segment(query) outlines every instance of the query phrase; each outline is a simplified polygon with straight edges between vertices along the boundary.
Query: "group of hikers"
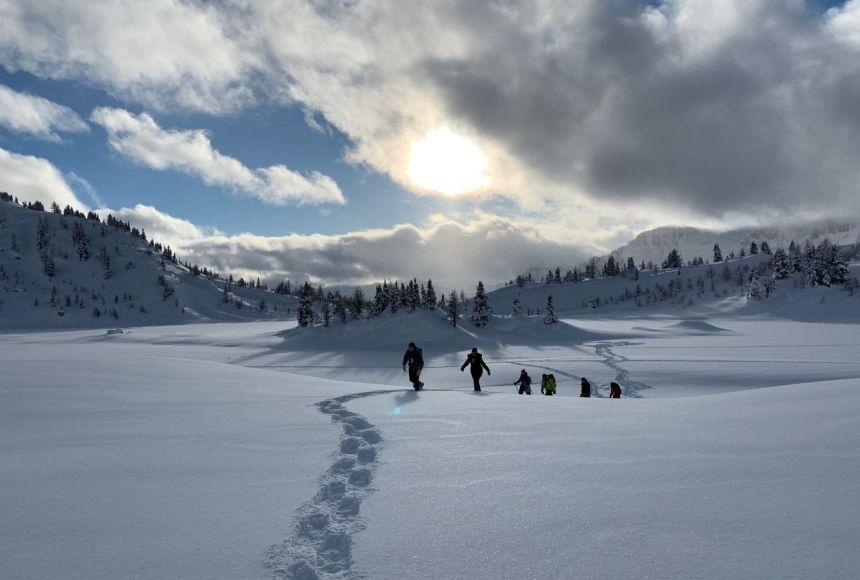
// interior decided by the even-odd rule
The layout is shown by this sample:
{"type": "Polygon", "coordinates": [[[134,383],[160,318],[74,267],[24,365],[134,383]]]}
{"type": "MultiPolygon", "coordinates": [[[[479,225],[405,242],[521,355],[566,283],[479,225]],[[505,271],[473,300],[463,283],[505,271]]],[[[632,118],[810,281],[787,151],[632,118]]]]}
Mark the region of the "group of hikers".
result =
{"type": "MultiPolygon", "coordinates": [[[[410,381],[416,391],[420,391],[425,384],[419,379],[424,366],[423,352],[414,342],[410,342],[403,357],[402,366],[404,372],[408,371],[410,381]]],[[[473,348],[460,368],[462,373],[468,365],[473,381],[474,392],[481,392],[480,380],[485,370],[488,376],[492,373],[477,348],[473,348]]],[[[553,374],[543,374],[541,380],[541,393],[546,396],[555,396],[557,389],[556,379],[553,374]]],[[[518,394],[532,395],[531,387],[532,381],[526,370],[522,369],[519,378],[513,385],[518,387],[518,394]]],[[[580,397],[591,397],[592,391],[591,384],[586,378],[582,376],[580,397]]],[[[613,380],[610,384],[610,398],[621,398],[621,386],[613,380]]]]}

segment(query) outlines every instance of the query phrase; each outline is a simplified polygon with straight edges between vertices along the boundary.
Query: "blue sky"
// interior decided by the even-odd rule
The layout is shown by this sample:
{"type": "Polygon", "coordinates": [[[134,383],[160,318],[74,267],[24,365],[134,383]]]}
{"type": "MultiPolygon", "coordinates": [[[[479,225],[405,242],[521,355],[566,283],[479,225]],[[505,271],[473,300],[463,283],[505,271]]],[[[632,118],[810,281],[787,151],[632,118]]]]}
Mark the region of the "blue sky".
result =
{"type": "Polygon", "coordinates": [[[673,0],[669,2],[566,0],[427,4],[419,1],[315,4],[301,0],[275,0],[245,5],[169,0],[150,1],[8,0],[0,3],[0,121],[0,187],[26,198],[53,196],[94,207],[104,205],[177,247],[188,257],[224,270],[345,282],[417,275],[419,270],[460,283],[476,276],[500,281],[529,266],[569,264],[620,245],[642,230],[669,224],[719,228],[857,213],[860,94],[860,0],[673,0]],[[87,193],[82,178],[94,188],[101,205],[87,193]]]}
{"type": "MultiPolygon", "coordinates": [[[[359,229],[387,227],[397,223],[407,223],[433,212],[450,210],[457,202],[415,196],[380,173],[342,160],[350,141],[332,126],[322,133],[309,127],[301,110],[294,106],[263,104],[233,116],[214,116],[195,113],[156,114],[161,127],[176,129],[205,129],[211,133],[213,144],[221,153],[237,158],[249,167],[262,167],[282,163],[299,172],[320,171],[334,178],[348,199],[348,205],[273,207],[258,200],[234,195],[224,188],[208,186],[195,177],[144,167],[111,151],[102,129],[94,125],[89,134],[66,135],[59,144],[0,129],[0,144],[12,150],[50,159],[63,173],[73,172],[88,181],[110,208],[128,207],[140,203],[151,204],[172,215],[217,228],[226,233],[252,232],[269,236],[295,232],[332,234],[359,229]]],[[[24,72],[12,73],[0,69],[0,83],[19,91],[34,94],[71,108],[85,120],[94,108],[101,106],[123,107],[128,106],[104,92],[74,81],[43,80],[24,72]]],[[[95,207],[80,187],[75,187],[82,200],[95,207]]],[[[139,107],[128,107],[135,112],[144,111],[139,107]]]]}

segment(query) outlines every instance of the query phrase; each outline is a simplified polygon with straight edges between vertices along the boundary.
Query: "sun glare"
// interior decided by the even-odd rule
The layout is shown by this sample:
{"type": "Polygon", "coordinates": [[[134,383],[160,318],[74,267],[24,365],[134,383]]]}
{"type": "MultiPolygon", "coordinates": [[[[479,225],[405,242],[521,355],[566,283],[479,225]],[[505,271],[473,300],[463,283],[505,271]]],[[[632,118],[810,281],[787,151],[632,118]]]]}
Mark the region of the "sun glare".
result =
{"type": "Polygon", "coordinates": [[[421,188],[438,192],[450,196],[456,196],[485,186],[490,182],[485,173],[487,165],[486,157],[475,143],[447,129],[438,129],[429,133],[421,140],[413,143],[407,171],[410,179],[421,188]]]}

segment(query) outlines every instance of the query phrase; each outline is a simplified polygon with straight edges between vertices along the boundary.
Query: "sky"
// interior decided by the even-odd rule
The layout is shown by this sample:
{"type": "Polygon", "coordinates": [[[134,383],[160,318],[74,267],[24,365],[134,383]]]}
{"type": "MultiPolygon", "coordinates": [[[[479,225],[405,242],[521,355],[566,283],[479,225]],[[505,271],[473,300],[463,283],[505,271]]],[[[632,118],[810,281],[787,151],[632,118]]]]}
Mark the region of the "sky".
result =
{"type": "Polygon", "coordinates": [[[440,1],[254,0],[194,1],[0,0],[0,188],[26,200],[52,201],[121,216],[177,249],[181,258],[238,274],[352,285],[386,278],[433,277],[438,284],[467,287],[479,279],[498,283],[531,266],[568,265],[615,248],[643,230],[666,224],[717,228],[859,215],[860,151],[860,0],[606,0],[440,1]]]}

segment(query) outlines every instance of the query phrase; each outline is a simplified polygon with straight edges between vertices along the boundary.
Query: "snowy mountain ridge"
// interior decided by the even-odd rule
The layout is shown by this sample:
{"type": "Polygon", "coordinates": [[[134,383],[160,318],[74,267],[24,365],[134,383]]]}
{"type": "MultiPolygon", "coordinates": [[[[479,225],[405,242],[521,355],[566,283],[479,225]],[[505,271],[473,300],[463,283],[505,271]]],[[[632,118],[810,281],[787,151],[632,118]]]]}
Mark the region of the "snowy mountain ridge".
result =
{"type": "Polygon", "coordinates": [[[848,245],[860,242],[860,220],[849,221],[820,221],[780,226],[772,226],[752,228],[740,228],[722,232],[691,227],[673,226],[660,227],[640,233],[635,238],[611,252],[616,258],[633,258],[637,265],[642,262],[660,264],[673,248],[678,250],[684,260],[701,257],[708,261],[712,259],[714,243],[719,244],[724,255],[734,252],[738,254],[741,248],[748,249],[752,241],[759,243],[766,240],[772,248],[781,247],[787,248],[792,240],[802,244],[807,240],[816,245],[827,237],[836,245],[848,245]]]}

